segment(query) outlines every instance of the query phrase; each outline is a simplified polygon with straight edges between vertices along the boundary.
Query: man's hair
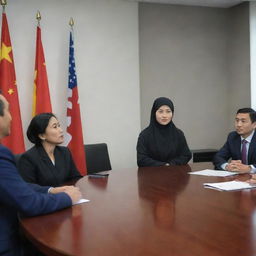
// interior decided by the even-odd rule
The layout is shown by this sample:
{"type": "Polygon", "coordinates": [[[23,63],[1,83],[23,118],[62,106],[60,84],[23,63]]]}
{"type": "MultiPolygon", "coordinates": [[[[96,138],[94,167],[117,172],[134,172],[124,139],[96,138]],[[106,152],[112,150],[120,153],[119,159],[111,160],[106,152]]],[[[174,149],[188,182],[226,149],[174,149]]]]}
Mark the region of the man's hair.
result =
{"type": "Polygon", "coordinates": [[[254,109],[250,108],[240,108],[242,109],[238,109],[237,114],[242,113],[248,113],[250,117],[252,123],[256,122],[256,113],[254,109]]]}
{"type": "MultiPolygon", "coordinates": [[[[4,116],[4,110],[5,106],[3,101],[0,97],[0,116],[4,116]]],[[[1,95],[1,91],[0,93],[1,95]]]]}

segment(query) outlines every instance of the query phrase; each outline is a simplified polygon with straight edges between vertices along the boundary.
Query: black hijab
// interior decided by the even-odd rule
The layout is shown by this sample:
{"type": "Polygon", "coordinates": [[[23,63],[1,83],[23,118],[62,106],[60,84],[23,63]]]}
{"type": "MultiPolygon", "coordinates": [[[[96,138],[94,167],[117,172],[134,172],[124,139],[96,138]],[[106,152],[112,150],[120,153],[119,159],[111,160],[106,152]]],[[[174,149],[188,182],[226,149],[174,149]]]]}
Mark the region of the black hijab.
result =
{"type": "Polygon", "coordinates": [[[151,152],[152,152],[156,159],[165,162],[170,159],[176,156],[178,151],[179,136],[180,132],[179,131],[174,124],[172,120],[166,125],[161,125],[156,119],[156,112],[161,106],[166,105],[170,108],[174,115],[174,107],[173,102],[169,99],[165,97],[160,97],[155,100],[152,107],[151,111],[151,115],[150,124],[147,129],[149,138],[148,144],[151,152]]]}

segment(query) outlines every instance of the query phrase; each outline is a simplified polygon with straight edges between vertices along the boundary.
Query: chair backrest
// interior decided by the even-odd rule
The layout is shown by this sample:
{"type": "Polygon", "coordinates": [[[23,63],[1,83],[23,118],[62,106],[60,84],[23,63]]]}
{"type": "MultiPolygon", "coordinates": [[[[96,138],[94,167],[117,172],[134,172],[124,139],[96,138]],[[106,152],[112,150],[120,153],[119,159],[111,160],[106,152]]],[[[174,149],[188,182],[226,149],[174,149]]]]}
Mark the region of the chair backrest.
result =
{"type": "Polygon", "coordinates": [[[88,174],[102,171],[111,170],[111,165],[108,152],[107,144],[105,143],[100,143],[96,144],[88,144],[83,146],[85,147],[86,161],[88,174]]]}
{"type": "Polygon", "coordinates": [[[16,164],[17,165],[19,160],[22,155],[22,153],[20,154],[15,154],[14,156],[16,164]]]}

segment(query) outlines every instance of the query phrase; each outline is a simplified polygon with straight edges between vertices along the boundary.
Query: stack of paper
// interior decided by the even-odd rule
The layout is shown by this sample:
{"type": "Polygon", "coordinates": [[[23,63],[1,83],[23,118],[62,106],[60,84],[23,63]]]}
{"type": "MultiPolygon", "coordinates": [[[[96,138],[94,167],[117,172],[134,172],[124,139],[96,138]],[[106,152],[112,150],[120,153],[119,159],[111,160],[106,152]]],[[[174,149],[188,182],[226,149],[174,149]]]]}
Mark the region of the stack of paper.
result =
{"type": "Polygon", "coordinates": [[[211,188],[224,191],[240,190],[245,189],[249,189],[256,188],[256,184],[254,185],[252,185],[246,182],[238,181],[230,181],[226,182],[210,183],[204,183],[204,186],[207,188],[211,188]]]}
{"type": "Polygon", "coordinates": [[[207,169],[200,171],[190,172],[190,174],[200,175],[209,176],[225,177],[235,175],[239,173],[235,172],[225,171],[218,170],[214,170],[207,169]]]}

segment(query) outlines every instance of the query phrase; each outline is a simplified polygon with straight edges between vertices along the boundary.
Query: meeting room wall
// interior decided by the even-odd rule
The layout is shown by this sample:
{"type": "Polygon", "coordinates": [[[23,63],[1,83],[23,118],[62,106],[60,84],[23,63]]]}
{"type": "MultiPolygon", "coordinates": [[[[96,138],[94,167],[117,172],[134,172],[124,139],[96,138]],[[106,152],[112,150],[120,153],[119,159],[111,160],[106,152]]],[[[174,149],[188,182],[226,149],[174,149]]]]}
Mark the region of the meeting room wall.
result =
{"type": "Polygon", "coordinates": [[[251,83],[251,104],[254,109],[256,109],[256,2],[250,2],[249,8],[250,10],[250,55],[250,65],[251,83]]]}
{"type": "Polygon", "coordinates": [[[248,8],[247,4],[229,9],[142,3],[139,6],[139,37],[141,96],[141,124],[143,129],[148,123],[153,100],[159,96],[167,96],[173,100],[175,106],[174,123],[184,131],[191,149],[218,148],[223,145],[228,132],[232,129],[235,109],[241,106],[250,105],[250,90],[248,58],[249,50],[248,8]]]}
{"type": "Polygon", "coordinates": [[[254,109],[256,109],[256,2],[250,2],[249,8],[250,12],[250,57],[250,66],[251,84],[251,104],[254,109]]]}
{"type": "Polygon", "coordinates": [[[250,45],[249,4],[245,3],[229,9],[229,17],[228,21],[229,23],[228,30],[229,28],[228,45],[228,75],[229,73],[228,91],[227,104],[228,102],[229,124],[229,129],[232,129],[234,126],[234,117],[237,109],[244,107],[251,107],[251,101],[250,60],[250,45]]]}
{"type": "MultiPolygon", "coordinates": [[[[57,114],[64,128],[66,124],[65,120],[66,110],[66,92],[68,75],[69,20],[72,16],[75,22],[74,32],[76,64],[84,140],[86,144],[105,142],[108,144],[112,167],[115,169],[136,166],[136,140],[140,129],[139,76],[138,31],[138,3],[118,0],[43,0],[25,0],[13,1],[9,0],[6,10],[8,19],[14,53],[16,71],[24,133],[31,118],[36,32],[36,14],[39,9],[42,17],[41,23],[42,37],[48,75],[53,112],[57,114]]],[[[26,148],[31,146],[26,139],[26,148]]]]}

